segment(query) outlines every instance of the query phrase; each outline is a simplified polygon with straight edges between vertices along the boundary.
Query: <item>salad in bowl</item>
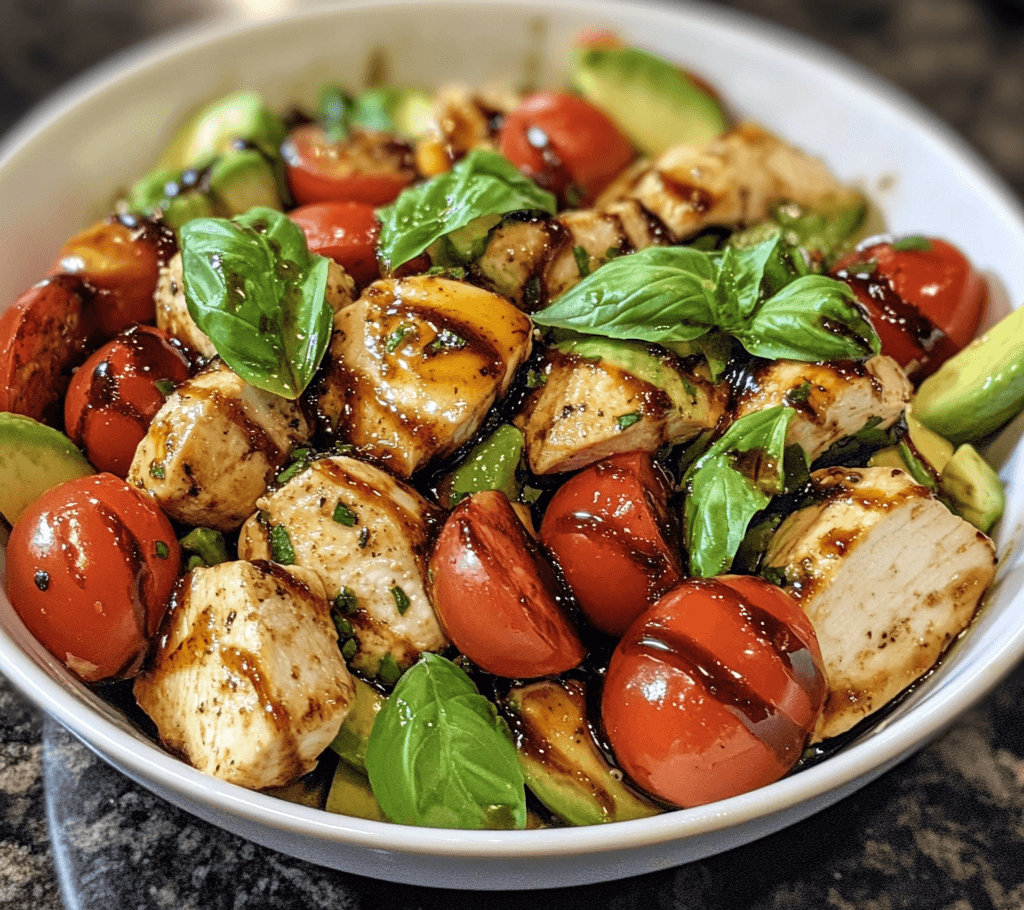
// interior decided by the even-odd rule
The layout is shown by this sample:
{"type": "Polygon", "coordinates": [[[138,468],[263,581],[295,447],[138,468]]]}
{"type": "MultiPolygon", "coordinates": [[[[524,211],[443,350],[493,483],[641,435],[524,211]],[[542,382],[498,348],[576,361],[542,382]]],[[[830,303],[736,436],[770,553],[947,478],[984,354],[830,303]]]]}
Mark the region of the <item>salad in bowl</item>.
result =
{"type": "Polygon", "coordinates": [[[9,527],[3,583],[20,622],[57,662],[167,753],[220,782],[344,817],[441,829],[554,829],[647,819],[739,797],[832,760],[885,719],[969,632],[997,575],[996,535],[1005,505],[1004,485],[985,447],[1024,407],[1021,311],[993,315],[988,283],[964,250],[926,225],[895,233],[873,198],[714,89],[715,72],[697,74],[609,30],[578,32],[557,85],[449,82],[434,88],[373,78],[361,87],[324,79],[314,94],[276,107],[257,89],[237,88],[206,104],[175,130],[158,161],[117,195],[109,210],[54,251],[53,265],[0,314],[0,513],[9,527]]]}

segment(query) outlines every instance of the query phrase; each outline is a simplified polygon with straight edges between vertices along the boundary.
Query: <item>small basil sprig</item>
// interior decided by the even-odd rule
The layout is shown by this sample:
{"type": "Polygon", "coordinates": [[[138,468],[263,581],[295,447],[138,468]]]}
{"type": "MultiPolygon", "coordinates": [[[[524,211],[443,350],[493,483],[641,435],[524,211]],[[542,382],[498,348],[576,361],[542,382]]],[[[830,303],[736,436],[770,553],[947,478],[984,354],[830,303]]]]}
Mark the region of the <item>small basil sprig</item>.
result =
{"type": "MultiPolygon", "coordinates": [[[[691,571],[694,576],[709,577],[728,571],[754,515],[768,505],[773,495],[786,489],[785,459],[787,450],[785,439],[790,420],[795,412],[792,408],[781,406],[752,413],[734,422],[720,438],[690,466],[683,479],[686,496],[684,508],[684,530],[691,571]]],[[[806,454],[796,445],[803,460],[803,468],[807,465],[806,454]]]]}
{"type": "Polygon", "coordinates": [[[296,399],[310,381],[329,343],[333,313],[325,298],[329,260],[308,251],[303,231],[285,215],[272,209],[258,207],[232,219],[197,218],[182,226],[180,236],[185,294],[189,312],[201,330],[207,334],[224,362],[250,384],[290,399],[296,399]]]}
{"type": "Polygon", "coordinates": [[[490,150],[478,149],[471,152],[449,171],[406,190],[391,205],[376,211],[381,224],[377,254],[388,269],[393,270],[425,251],[432,243],[482,217],[526,210],[553,213],[557,210],[555,197],[521,174],[507,159],[490,150]]]}
{"type": "Polygon", "coordinates": [[[714,328],[736,337],[752,355],[775,359],[786,358],[807,361],[859,359],[879,352],[880,341],[847,284],[814,273],[796,277],[764,299],[766,268],[771,268],[772,285],[778,280],[778,270],[772,266],[780,237],[776,236],[748,247],[706,252],[690,247],[651,247],[606,263],[532,317],[537,324],[610,337],[648,341],[665,345],[695,340],[714,328]]]}
{"type": "Polygon", "coordinates": [[[373,792],[386,815],[394,822],[429,827],[477,829],[494,828],[524,828],[526,819],[525,785],[509,730],[494,705],[478,693],[470,678],[451,661],[429,652],[403,674],[375,720],[367,746],[366,768],[373,792]]]}

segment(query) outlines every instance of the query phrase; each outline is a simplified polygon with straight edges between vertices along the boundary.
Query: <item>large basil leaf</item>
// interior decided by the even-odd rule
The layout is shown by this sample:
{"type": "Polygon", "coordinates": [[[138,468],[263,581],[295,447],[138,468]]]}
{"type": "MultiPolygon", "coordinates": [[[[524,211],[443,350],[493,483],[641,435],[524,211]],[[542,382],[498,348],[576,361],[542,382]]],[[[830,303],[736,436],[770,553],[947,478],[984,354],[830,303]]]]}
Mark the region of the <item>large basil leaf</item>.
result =
{"type": "Polygon", "coordinates": [[[683,482],[687,492],[684,510],[684,531],[692,575],[708,577],[728,571],[744,537],[751,519],[769,504],[772,496],[786,489],[785,461],[787,428],[794,413],[792,408],[781,406],[752,413],[738,420],[688,469],[683,482]]]}
{"type": "Polygon", "coordinates": [[[456,665],[439,655],[427,653],[401,677],[376,719],[367,745],[366,766],[372,789],[385,814],[394,822],[431,827],[478,829],[493,828],[524,828],[526,819],[525,785],[508,728],[493,704],[479,694],[469,677],[456,665]]]}
{"type": "Polygon", "coordinates": [[[222,360],[250,384],[290,399],[296,399],[310,381],[329,342],[333,314],[325,299],[329,260],[308,252],[304,232],[284,215],[270,208],[255,208],[233,219],[197,218],[182,226],[180,236],[186,300],[190,314],[201,330],[208,335],[222,360]]]}
{"type": "Polygon", "coordinates": [[[449,171],[406,190],[390,205],[377,211],[381,227],[377,253],[388,269],[392,270],[419,255],[440,238],[465,226],[480,217],[527,210],[556,213],[556,198],[521,174],[507,159],[490,150],[478,149],[471,152],[449,171]]]}
{"type": "Polygon", "coordinates": [[[669,345],[698,338],[714,328],[735,336],[752,354],[812,361],[862,358],[880,350],[878,339],[845,283],[817,275],[795,276],[765,301],[765,289],[776,289],[786,273],[779,267],[777,251],[782,240],[778,234],[748,247],[729,247],[722,251],[704,251],[689,247],[653,247],[610,261],[532,317],[537,324],[608,337],[639,340],[669,345]]]}

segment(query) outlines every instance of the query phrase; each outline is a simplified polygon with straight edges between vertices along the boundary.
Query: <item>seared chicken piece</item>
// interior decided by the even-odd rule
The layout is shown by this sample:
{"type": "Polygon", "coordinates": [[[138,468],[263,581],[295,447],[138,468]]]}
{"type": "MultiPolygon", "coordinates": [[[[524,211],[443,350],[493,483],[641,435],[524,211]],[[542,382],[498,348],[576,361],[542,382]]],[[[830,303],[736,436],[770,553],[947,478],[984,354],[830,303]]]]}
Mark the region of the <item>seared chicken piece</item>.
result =
{"type": "Polygon", "coordinates": [[[759,410],[784,405],[794,408],[796,413],[789,425],[786,442],[801,444],[812,462],[834,443],[869,426],[885,430],[895,424],[910,402],[914,389],[899,364],[888,356],[880,355],[863,362],[806,363],[788,360],[773,361],[745,376],[742,388],[738,390],[734,415],[737,419],[759,410]]]}
{"type": "Polygon", "coordinates": [[[821,499],[789,516],[777,530],[766,555],[767,566],[784,572],[789,593],[797,599],[813,624],[821,649],[830,691],[812,739],[820,740],[842,733],[882,706],[933,667],[942,654],[971,621],[996,569],[993,541],[959,517],[900,469],[874,467],[859,469],[835,468],[814,472],[811,483],[821,499]]]}
{"type": "Polygon", "coordinates": [[[153,719],[165,746],[208,774],[253,790],[285,785],[313,768],[318,757],[336,735],[355,698],[355,686],[339,650],[337,634],[323,590],[314,573],[265,562],[230,562],[191,571],[174,606],[151,667],[135,679],[134,694],[141,708],[153,719]]]}
{"type": "Polygon", "coordinates": [[[291,448],[308,440],[312,430],[297,403],[249,385],[217,359],[194,377],[181,384],[165,401],[136,450],[127,478],[129,483],[150,493],[169,517],[190,525],[201,525],[225,531],[235,530],[252,513],[255,503],[277,471],[287,462],[291,448]]]}
{"type": "MultiPolygon", "coordinates": [[[[211,340],[197,325],[188,311],[184,288],[182,258],[179,251],[160,271],[155,293],[156,319],[158,327],[175,337],[190,350],[204,357],[213,357],[217,352],[211,340]]],[[[330,260],[325,298],[335,313],[354,299],[355,283],[339,264],[330,260]]]]}
{"type": "MultiPolygon", "coordinates": [[[[527,461],[534,474],[546,474],[576,470],[618,453],[641,450],[655,453],[665,443],[680,443],[716,426],[725,411],[729,393],[725,384],[712,385],[705,363],[691,369],[665,351],[660,362],[655,359],[656,370],[645,376],[609,359],[594,360],[553,349],[548,354],[541,372],[545,383],[531,395],[519,419],[525,436],[527,461]]],[[[629,346],[607,341],[608,346],[629,346]]]]}
{"type": "Polygon", "coordinates": [[[260,511],[244,524],[239,541],[239,556],[248,559],[271,558],[273,533],[288,533],[296,564],[317,574],[330,600],[340,605],[359,648],[349,659],[352,666],[369,674],[377,674],[382,658],[389,653],[402,668],[411,665],[423,651],[443,650],[447,643],[425,590],[429,539],[439,510],[416,492],[377,468],[353,458],[340,456],[318,460],[276,490],[262,497],[256,505],[260,511]]]}
{"type": "Polygon", "coordinates": [[[319,409],[332,431],[400,476],[407,477],[433,459],[451,454],[477,431],[491,405],[506,392],[516,371],[530,353],[532,325],[528,318],[503,298],[465,283],[434,277],[421,276],[398,280],[388,279],[370,284],[356,302],[338,312],[324,370],[318,387],[319,409]]]}
{"type": "Polygon", "coordinates": [[[669,238],[657,219],[650,217],[634,200],[613,203],[603,209],[570,211],[554,217],[539,215],[507,219],[493,231],[475,269],[484,284],[512,300],[525,311],[532,312],[572,287],[588,274],[613,257],[653,245],[667,243],[669,238]]]}
{"type": "MultiPolygon", "coordinates": [[[[822,161],[789,145],[756,124],[746,122],[707,142],[675,146],[660,156],[623,191],[622,198],[635,200],[649,213],[659,219],[677,240],[688,238],[709,227],[736,227],[766,218],[773,203],[786,200],[813,207],[853,193],[838,182],[822,161]]],[[[612,198],[606,192],[597,204],[609,202],[612,198]]]]}

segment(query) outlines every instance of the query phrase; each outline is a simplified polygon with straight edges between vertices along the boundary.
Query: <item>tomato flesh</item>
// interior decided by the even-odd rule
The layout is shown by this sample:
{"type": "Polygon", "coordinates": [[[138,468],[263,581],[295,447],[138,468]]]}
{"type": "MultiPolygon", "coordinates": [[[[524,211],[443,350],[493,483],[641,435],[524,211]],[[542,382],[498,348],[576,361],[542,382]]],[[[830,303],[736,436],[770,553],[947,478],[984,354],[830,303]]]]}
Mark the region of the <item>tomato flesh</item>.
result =
{"type": "Polygon", "coordinates": [[[913,242],[871,241],[840,260],[833,269],[833,274],[848,283],[869,312],[882,344],[882,352],[897,360],[912,379],[923,379],[970,342],[977,333],[986,313],[988,302],[988,286],[963,253],[953,245],[939,238],[914,238],[913,242]],[[870,272],[858,272],[857,265],[866,263],[870,272]]]}
{"type": "Polygon", "coordinates": [[[12,605],[30,631],[46,649],[85,681],[99,681],[131,677],[137,673],[168,604],[181,567],[180,549],[169,521],[151,499],[111,474],[98,474],[67,482],[50,490],[27,508],[11,531],[7,553],[7,592],[12,605]]]}
{"type": "Polygon", "coordinates": [[[379,269],[376,257],[376,247],[381,227],[372,204],[347,201],[343,202],[323,202],[306,205],[289,212],[289,217],[302,228],[311,252],[331,258],[341,265],[360,288],[379,277],[379,269]]]}
{"type": "Polygon", "coordinates": [[[408,146],[384,134],[372,133],[355,133],[346,140],[332,142],[319,124],[305,124],[292,130],[280,149],[285,162],[288,187],[298,206],[327,201],[349,201],[377,205],[388,205],[416,178],[416,172],[412,162],[412,153],[408,146]]]}
{"type": "Polygon", "coordinates": [[[450,515],[439,536],[429,563],[432,599],[446,635],[463,654],[488,673],[508,678],[531,678],[554,675],[579,666],[586,653],[573,624],[556,597],[556,577],[503,494],[497,491],[482,491],[464,499],[450,515]]]}
{"type": "Polygon", "coordinates": [[[529,96],[506,119],[499,135],[499,149],[521,172],[559,197],[561,203],[575,207],[588,204],[633,160],[634,154],[630,143],[610,118],[589,102],[577,96],[555,92],[539,92],[529,96]]]}
{"type": "Polygon", "coordinates": [[[137,446],[145,435],[150,423],[171,389],[190,375],[190,363],[182,348],[165,332],[155,327],[139,325],[127,330],[92,354],[72,378],[65,401],[65,429],[96,469],[125,478],[137,446]]]}
{"type": "Polygon", "coordinates": [[[637,452],[611,457],[573,476],[558,489],[548,506],[540,528],[540,540],[552,552],[588,621],[603,632],[620,637],[636,617],[683,577],[680,553],[668,542],[673,539],[672,520],[668,505],[669,486],[647,453],[637,452]]]}
{"type": "Polygon", "coordinates": [[[797,760],[818,718],[827,690],[819,646],[809,621],[794,600],[778,588],[756,577],[723,576],[712,579],[690,579],[679,584],[636,620],[619,643],[610,661],[602,695],[602,722],[618,763],[642,788],[676,806],[690,807],[733,796],[768,784],[783,776],[797,760]]]}

